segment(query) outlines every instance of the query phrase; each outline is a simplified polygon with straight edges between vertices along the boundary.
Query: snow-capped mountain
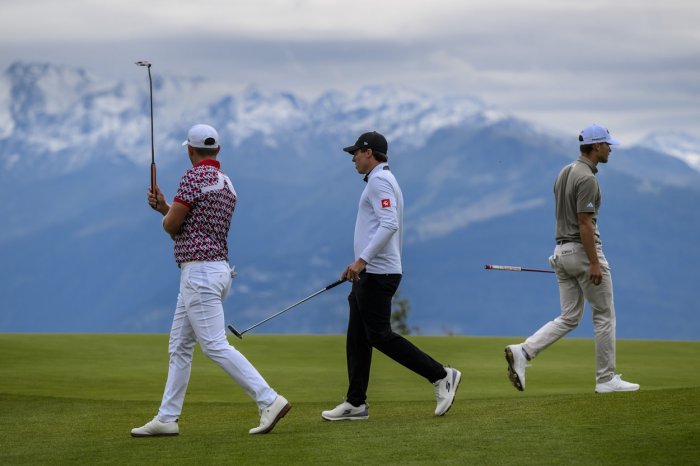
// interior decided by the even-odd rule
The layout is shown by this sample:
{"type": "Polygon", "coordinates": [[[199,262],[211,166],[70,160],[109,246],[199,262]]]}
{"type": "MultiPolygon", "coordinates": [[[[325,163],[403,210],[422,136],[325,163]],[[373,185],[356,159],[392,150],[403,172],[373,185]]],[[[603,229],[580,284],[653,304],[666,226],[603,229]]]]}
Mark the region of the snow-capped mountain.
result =
{"type": "Polygon", "coordinates": [[[640,145],[677,158],[683,161],[696,171],[700,171],[700,139],[683,132],[669,132],[667,133],[650,135],[641,142],[640,145]]]}
{"type": "MultiPolygon", "coordinates": [[[[286,92],[265,92],[252,86],[236,93],[226,84],[201,79],[153,75],[155,146],[159,185],[170,198],[188,162],[181,144],[190,125],[204,121],[219,128],[223,148],[220,159],[240,195],[230,234],[231,260],[240,272],[226,308],[229,320],[245,327],[334,281],[352,257],[352,236],[357,200],[364,184],[341,147],[351,144],[362,131],[379,130],[390,140],[390,163],[402,186],[405,199],[404,277],[400,293],[411,302],[410,322],[426,333],[458,333],[476,335],[524,335],[558,313],[558,292],[553,277],[483,271],[484,263],[546,267],[553,241],[552,184],[560,168],[577,156],[577,143],[498,110],[469,95],[442,96],[391,87],[370,86],[352,94],[329,91],[312,100],[286,92]]],[[[114,83],[84,71],[56,65],[17,62],[0,77],[0,246],[3,256],[0,331],[136,331],[167,332],[177,289],[177,274],[169,238],[161,230],[158,216],[145,205],[150,159],[150,123],[147,74],[134,66],[134,81],[114,83]]],[[[600,225],[608,258],[613,263],[620,337],[697,339],[700,317],[693,291],[692,265],[700,261],[700,248],[693,245],[700,227],[700,173],[667,152],[668,144],[615,150],[599,176],[604,194],[600,225]],[[691,245],[678,254],[678,245],[691,245]]],[[[258,330],[265,332],[344,332],[347,287],[338,287],[258,330]]],[[[590,323],[585,322],[578,335],[590,335],[590,323]]]]}
{"type": "MultiPolygon", "coordinates": [[[[252,86],[238,94],[226,90],[225,84],[204,82],[201,78],[165,78],[153,76],[155,146],[163,153],[178,150],[183,131],[191,121],[210,121],[217,126],[225,140],[235,148],[256,137],[269,147],[278,147],[289,134],[322,132],[336,136],[354,133],[381,126],[387,138],[420,147],[437,129],[469,122],[473,125],[494,123],[506,116],[469,96],[434,97],[413,90],[366,87],[353,96],[331,91],[310,102],[286,92],[264,93],[252,86]]],[[[119,156],[141,164],[149,158],[149,123],[148,77],[127,83],[106,81],[83,70],[54,65],[18,62],[10,66],[0,80],[0,136],[15,150],[2,149],[4,166],[10,167],[24,158],[19,152],[28,144],[40,165],[53,161],[59,162],[61,172],[78,169],[94,157],[119,156]],[[110,146],[108,155],[79,149],[110,146]],[[22,140],[24,144],[12,147],[12,142],[22,140]]],[[[298,148],[305,147],[304,141],[299,140],[298,148]]]]}

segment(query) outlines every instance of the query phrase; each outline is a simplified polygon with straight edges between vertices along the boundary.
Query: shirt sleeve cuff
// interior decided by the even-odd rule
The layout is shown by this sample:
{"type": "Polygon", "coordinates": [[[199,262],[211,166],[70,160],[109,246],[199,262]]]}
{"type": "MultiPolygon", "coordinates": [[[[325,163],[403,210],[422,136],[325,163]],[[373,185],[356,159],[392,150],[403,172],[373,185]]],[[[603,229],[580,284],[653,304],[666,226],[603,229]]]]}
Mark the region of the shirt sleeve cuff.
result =
{"type": "Polygon", "coordinates": [[[175,197],[173,201],[173,202],[177,202],[186,206],[186,207],[190,208],[192,207],[190,203],[177,197],[175,197]]]}

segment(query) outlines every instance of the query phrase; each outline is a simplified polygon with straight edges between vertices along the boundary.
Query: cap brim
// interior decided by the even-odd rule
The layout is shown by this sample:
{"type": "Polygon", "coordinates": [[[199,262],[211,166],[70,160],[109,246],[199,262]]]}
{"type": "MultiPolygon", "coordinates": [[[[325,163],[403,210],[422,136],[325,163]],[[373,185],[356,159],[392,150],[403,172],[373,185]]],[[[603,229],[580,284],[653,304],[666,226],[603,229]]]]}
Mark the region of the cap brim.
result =
{"type": "Polygon", "coordinates": [[[606,142],[609,144],[614,145],[620,145],[621,143],[620,141],[614,138],[610,137],[606,142]]]}
{"type": "Polygon", "coordinates": [[[350,146],[343,148],[343,152],[344,151],[351,154],[353,154],[357,149],[358,151],[359,147],[355,145],[351,146],[350,146]]]}
{"type": "Polygon", "coordinates": [[[183,147],[188,145],[190,143],[188,142],[190,141],[186,140],[182,142],[182,145],[183,147]]]}

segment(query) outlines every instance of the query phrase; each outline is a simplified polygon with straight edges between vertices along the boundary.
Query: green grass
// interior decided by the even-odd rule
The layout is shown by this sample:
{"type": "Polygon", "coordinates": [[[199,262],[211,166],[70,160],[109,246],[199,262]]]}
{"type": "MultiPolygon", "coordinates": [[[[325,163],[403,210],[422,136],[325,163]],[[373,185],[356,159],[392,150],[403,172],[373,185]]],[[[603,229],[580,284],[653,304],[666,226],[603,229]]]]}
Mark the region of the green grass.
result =
{"type": "Polygon", "coordinates": [[[257,407],[218,367],[197,351],[178,437],[134,439],[129,436],[130,429],[149,420],[157,411],[167,371],[167,335],[37,335],[0,334],[0,464],[339,464],[638,465],[700,464],[700,342],[618,341],[618,367],[626,379],[642,384],[638,393],[595,395],[593,341],[565,338],[544,352],[527,371],[527,391],[519,394],[507,380],[502,347],[519,339],[452,337],[414,337],[410,338],[439,361],[461,369],[463,377],[456,403],[445,417],[433,417],[434,397],[430,384],[376,352],[369,392],[370,414],[369,421],[331,423],[320,420],[320,411],[339,404],[347,388],[343,336],[246,336],[244,341],[230,341],[250,359],[273,386],[293,403],[294,408],[269,436],[249,436],[246,431],[258,423],[257,407]]]}

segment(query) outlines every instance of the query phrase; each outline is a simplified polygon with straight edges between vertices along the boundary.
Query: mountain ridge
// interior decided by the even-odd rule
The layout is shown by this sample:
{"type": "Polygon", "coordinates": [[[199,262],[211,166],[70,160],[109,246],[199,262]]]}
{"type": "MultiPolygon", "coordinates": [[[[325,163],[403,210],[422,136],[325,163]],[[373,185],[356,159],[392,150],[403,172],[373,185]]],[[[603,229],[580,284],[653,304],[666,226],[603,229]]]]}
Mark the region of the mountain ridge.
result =
{"type": "MultiPolygon", "coordinates": [[[[188,163],[180,144],[192,122],[209,122],[221,130],[223,150],[220,159],[241,197],[229,234],[231,261],[241,271],[226,307],[229,320],[244,327],[334,281],[351,258],[356,202],[364,185],[341,147],[353,142],[361,131],[374,129],[384,132],[390,141],[390,163],[401,184],[406,202],[405,218],[404,277],[399,293],[411,303],[410,323],[426,333],[460,333],[476,335],[524,335],[558,314],[557,284],[547,277],[482,270],[485,262],[546,268],[553,241],[552,186],[558,171],[578,154],[576,140],[538,127],[469,96],[447,97],[375,85],[351,95],[331,90],[310,101],[285,91],[266,93],[251,87],[237,94],[198,78],[157,77],[153,80],[158,183],[170,198],[188,163]]],[[[160,230],[159,217],[146,206],[150,144],[147,79],[135,83],[105,82],[85,71],[18,63],[9,82],[7,70],[0,80],[0,193],[3,224],[0,241],[7,263],[0,290],[7,299],[0,314],[0,331],[167,332],[178,285],[170,241],[160,230]],[[26,118],[5,121],[22,108],[26,118]],[[49,75],[52,85],[42,84],[42,72],[49,75]]],[[[653,147],[616,147],[599,175],[604,196],[600,224],[607,257],[613,263],[620,337],[697,339],[700,312],[692,294],[692,265],[700,259],[697,246],[676,256],[677,245],[692,243],[700,226],[700,174],[679,158],[653,147]]],[[[337,333],[345,330],[347,288],[339,287],[259,329],[265,332],[337,333]]],[[[574,335],[591,335],[590,322],[586,318],[574,335]]]]}

